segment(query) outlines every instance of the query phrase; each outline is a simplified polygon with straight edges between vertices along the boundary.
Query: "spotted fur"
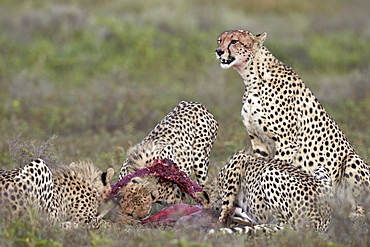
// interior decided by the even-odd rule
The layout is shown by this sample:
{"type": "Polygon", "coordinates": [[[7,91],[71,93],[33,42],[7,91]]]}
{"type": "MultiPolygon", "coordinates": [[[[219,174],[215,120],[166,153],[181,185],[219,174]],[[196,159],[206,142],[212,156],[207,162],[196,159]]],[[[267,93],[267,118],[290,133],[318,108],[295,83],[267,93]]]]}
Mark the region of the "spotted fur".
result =
{"type": "Polygon", "coordinates": [[[46,165],[43,160],[37,159],[24,167],[8,171],[9,170],[0,170],[0,204],[4,208],[8,208],[15,214],[20,214],[28,206],[36,208],[49,214],[53,217],[58,217],[58,209],[51,199],[53,198],[54,186],[51,170],[46,165]]]}
{"type": "MultiPolygon", "coordinates": [[[[177,167],[189,176],[194,174],[198,183],[204,186],[207,178],[209,159],[209,155],[217,134],[218,124],[213,116],[204,105],[194,102],[182,101],[168,114],[164,118],[143,140],[128,151],[127,157],[122,166],[120,174],[120,179],[126,175],[134,172],[138,169],[151,165],[155,159],[169,159],[176,163],[177,167]]],[[[132,187],[142,186],[144,183],[147,187],[148,181],[157,183],[151,187],[156,188],[160,197],[156,199],[165,201],[169,203],[175,203],[179,202],[183,199],[178,191],[178,188],[171,183],[159,183],[157,179],[145,181],[128,184],[124,189],[126,202],[133,200],[135,207],[140,211],[139,203],[131,198],[138,198],[134,192],[138,190],[132,187]]],[[[132,213],[133,209],[123,205],[124,213],[129,211],[131,215],[138,215],[140,214],[132,213]]],[[[151,198],[151,194],[141,194],[143,203],[147,203],[146,198],[151,198]]]]}
{"type": "MultiPolygon", "coordinates": [[[[221,210],[220,221],[224,221],[230,216],[235,216],[232,213],[234,207],[241,208],[248,220],[248,226],[239,227],[241,232],[245,232],[263,229],[270,231],[277,231],[287,226],[296,228],[307,227],[323,230],[326,230],[331,218],[331,213],[330,200],[332,196],[331,187],[331,180],[326,168],[319,166],[309,175],[296,167],[288,164],[284,161],[276,159],[268,159],[249,154],[243,150],[233,155],[219,173],[218,178],[214,183],[207,185],[204,191],[197,194],[203,201],[206,208],[221,210]]],[[[225,232],[232,231],[239,231],[236,229],[224,229],[225,232]]]]}
{"type": "Polygon", "coordinates": [[[9,171],[0,170],[0,204],[10,209],[14,212],[24,212],[27,206],[35,207],[40,211],[46,213],[49,219],[53,221],[68,222],[72,225],[79,224],[86,224],[92,227],[99,227],[101,218],[97,218],[98,206],[103,201],[109,196],[111,190],[110,183],[114,172],[111,167],[105,173],[89,162],[72,163],[68,165],[56,168],[51,170],[40,158],[23,167],[9,171]]]}
{"type": "Polygon", "coordinates": [[[222,33],[218,38],[218,46],[216,50],[217,57],[221,60],[221,68],[233,68],[238,71],[245,83],[245,91],[243,97],[242,118],[246,129],[250,137],[254,153],[264,157],[275,158],[289,162],[309,173],[319,166],[324,166],[329,172],[336,192],[340,198],[354,198],[352,208],[353,210],[360,209],[360,201],[364,194],[369,195],[370,175],[369,166],[355,151],[339,127],[297,74],[288,66],[279,61],[263,44],[268,34],[264,33],[255,36],[250,32],[243,30],[233,30],[222,33]]]}

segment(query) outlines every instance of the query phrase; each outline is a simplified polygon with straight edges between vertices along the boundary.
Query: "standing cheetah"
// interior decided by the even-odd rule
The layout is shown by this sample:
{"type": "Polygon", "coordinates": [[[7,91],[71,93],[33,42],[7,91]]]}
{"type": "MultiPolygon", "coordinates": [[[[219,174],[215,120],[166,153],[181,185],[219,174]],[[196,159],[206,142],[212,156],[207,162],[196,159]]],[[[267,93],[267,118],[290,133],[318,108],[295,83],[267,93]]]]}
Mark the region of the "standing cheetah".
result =
{"type": "MultiPolygon", "coordinates": [[[[207,178],[210,151],[216,138],[218,128],[218,124],[213,116],[204,105],[196,102],[182,101],[156,125],[154,129],[139,143],[132,147],[128,152],[126,160],[123,163],[119,177],[120,179],[129,174],[134,172],[139,169],[153,164],[154,159],[168,159],[172,161],[183,171],[189,176],[193,173],[198,183],[203,187],[207,178]]],[[[159,193],[165,202],[171,203],[180,202],[182,199],[172,183],[159,183],[157,178],[158,189],[159,193]]],[[[127,202],[134,199],[124,198],[127,202]]],[[[131,190],[129,185],[125,190],[131,190]]]]}
{"type": "Polygon", "coordinates": [[[245,91],[243,97],[242,117],[244,125],[250,137],[254,153],[264,157],[273,157],[290,162],[305,171],[310,172],[320,165],[327,168],[333,182],[336,192],[351,202],[352,210],[360,209],[360,205],[363,193],[369,194],[370,176],[368,165],[354,150],[339,127],[296,73],[288,66],[279,61],[263,44],[268,34],[264,33],[255,36],[247,30],[233,30],[222,33],[218,38],[217,56],[223,69],[234,68],[243,78],[245,85],[245,91]]]}

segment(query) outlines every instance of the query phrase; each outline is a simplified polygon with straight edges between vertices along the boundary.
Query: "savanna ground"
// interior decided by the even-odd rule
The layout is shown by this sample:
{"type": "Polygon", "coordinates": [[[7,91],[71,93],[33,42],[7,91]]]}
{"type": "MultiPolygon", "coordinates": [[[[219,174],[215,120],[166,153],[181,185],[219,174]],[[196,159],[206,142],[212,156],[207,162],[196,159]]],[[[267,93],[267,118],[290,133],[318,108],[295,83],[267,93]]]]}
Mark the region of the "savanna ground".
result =
{"type": "MultiPolygon", "coordinates": [[[[129,147],[138,142],[175,106],[182,100],[196,101],[205,104],[220,124],[218,136],[211,154],[211,172],[216,172],[229,156],[240,149],[250,145],[240,117],[241,99],[244,89],[242,80],[235,70],[221,70],[215,58],[216,38],[222,31],[239,28],[246,29],[255,34],[266,31],[268,35],[266,46],[281,60],[292,67],[304,80],[344,132],[359,154],[366,160],[370,161],[370,23],[369,16],[370,2],[366,0],[329,0],[325,1],[261,0],[198,1],[194,0],[126,0],[24,1],[2,0],[0,6],[0,134],[2,138],[0,145],[0,160],[2,170],[21,166],[40,155],[51,161],[65,163],[85,159],[92,160],[96,166],[105,169],[110,166],[118,171],[129,147]]],[[[191,230],[146,229],[141,227],[129,227],[105,228],[89,231],[82,229],[66,231],[53,227],[44,229],[42,220],[31,214],[31,218],[15,221],[1,221],[0,226],[0,242],[2,246],[244,246],[337,246],[342,245],[369,246],[368,219],[351,220],[337,210],[329,230],[326,234],[306,231],[296,233],[284,232],[270,237],[248,238],[244,236],[227,236],[209,235],[191,230]]]]}

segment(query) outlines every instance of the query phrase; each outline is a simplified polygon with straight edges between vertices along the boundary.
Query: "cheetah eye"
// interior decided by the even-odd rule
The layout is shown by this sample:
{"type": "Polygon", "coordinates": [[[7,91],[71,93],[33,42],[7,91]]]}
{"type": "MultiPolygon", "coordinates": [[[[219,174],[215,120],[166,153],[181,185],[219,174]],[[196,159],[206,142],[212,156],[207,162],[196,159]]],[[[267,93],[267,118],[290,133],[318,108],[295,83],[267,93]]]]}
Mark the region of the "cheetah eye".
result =
{"type": "Polygon", "coordinates": [[[220,43],[221,43],[221,39],[218,39],[217,42],[220,43]]]}
{"type": "Polygon", "coordinates": [[[238,40],[233,40],[229,43],[234,44],[238,43],[238,40]]]}

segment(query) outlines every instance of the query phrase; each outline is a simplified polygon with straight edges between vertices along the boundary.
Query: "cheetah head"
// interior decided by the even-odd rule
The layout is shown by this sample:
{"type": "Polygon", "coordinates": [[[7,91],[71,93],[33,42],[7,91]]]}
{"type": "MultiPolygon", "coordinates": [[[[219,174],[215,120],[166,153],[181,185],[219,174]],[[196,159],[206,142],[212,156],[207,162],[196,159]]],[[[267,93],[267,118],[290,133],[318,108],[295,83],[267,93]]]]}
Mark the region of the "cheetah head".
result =
{"type": "Polygon", "coordinates": [[[244,30],[232,30],[223,32],[218,38],[218,46],[216,50],[215,49],[217,58],[221,61],[221,68],[226,69],[233,67],[234,69],[241,70],[248,66],[256,53],[266,39],[267,33],[263,33],[255,36],[248,31],[244,30]]]}
{"type": "Polygon", "coordinates": [[[156,202],[158,197],[158,193],[157,186],[158,178],[149,176],[144,178],[136,177],[132,178],[130,182],[124,187],[119,191],[117,196],[121,198],[119,200],[120,214],[131,217],[135,219],[141,219],[145,217],[149,214],[152,204],[156,202]]]}

